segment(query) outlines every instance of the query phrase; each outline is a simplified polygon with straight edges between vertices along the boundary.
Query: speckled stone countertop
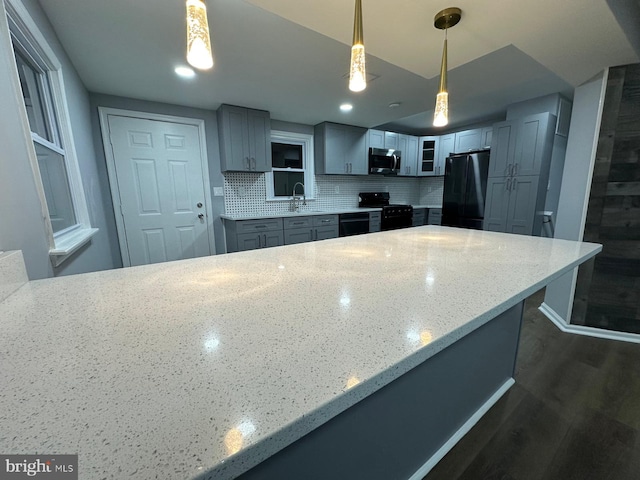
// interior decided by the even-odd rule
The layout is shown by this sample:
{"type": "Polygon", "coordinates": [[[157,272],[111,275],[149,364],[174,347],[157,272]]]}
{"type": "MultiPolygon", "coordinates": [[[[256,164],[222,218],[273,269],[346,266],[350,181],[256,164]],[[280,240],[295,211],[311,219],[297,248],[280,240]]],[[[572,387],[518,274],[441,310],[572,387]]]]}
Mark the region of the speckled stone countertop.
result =
{"type": "Polygon", "coordinates": [[[235,221],[244,220],[256,220],[268,218],[294,217],[307,216],[329,215],[333,214],[354,213],[381,211],[381,208],[375,208],[357,207],[357,208],[333,210],[316,210],[318,211],[310,210],[306,211],[304,210],[297,212],[286,212],[270,213],[250,215],[236,215],[222,214],[220,218],[235,221]]]}
{"type": "Polygon", "coordinates": [[[434,226],[426,226],[182,261],[29,282],[0,303],[0,451],[4,453],[79,453],[80,479],[137,479],[233,478],[364,398],[600,251],[599,245],[434,226]]]}

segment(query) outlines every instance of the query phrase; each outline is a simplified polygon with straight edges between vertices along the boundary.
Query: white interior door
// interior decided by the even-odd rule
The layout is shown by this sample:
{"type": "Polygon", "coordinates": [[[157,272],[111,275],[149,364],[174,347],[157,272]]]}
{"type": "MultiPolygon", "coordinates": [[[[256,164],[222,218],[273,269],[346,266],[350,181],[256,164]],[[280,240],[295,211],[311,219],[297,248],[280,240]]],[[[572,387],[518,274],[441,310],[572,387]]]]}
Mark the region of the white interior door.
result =
{"type": "Polygon", "coordinates": [[[113,115],[108,115],[108,125],[116,177],[121,205],[118,213],[118,205],[114,205],[117,214],[121,213],[124,226],[127,252],[131,266],[205,256],[211,254],[204,180],[199,129],[193,125],[113,115]]]}

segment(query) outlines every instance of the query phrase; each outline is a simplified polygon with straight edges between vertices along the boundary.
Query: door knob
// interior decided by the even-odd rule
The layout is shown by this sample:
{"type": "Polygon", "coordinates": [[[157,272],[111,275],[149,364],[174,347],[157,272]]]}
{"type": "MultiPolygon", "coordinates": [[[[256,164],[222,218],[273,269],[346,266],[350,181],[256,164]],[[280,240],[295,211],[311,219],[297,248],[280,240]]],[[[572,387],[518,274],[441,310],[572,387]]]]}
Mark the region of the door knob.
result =
{"type": "Polygon", "coordinates": [[[201,220],[205,219],[204,218],[204,214],[200,213],[202,214],[198,214],[198,218],[201,220]]]}
{"type": "Polygon", "coordinates": [[[198,202],[197,205],[198,208],[202,208],[203,204],[200,202],[198,202]]]}

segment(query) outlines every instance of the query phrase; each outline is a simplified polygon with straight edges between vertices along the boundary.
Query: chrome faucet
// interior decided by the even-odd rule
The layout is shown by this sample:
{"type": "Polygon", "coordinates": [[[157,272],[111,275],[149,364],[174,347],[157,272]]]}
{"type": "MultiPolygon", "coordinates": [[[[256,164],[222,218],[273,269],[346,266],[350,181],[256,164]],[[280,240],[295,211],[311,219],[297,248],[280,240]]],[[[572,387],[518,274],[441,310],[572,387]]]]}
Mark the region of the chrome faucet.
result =
{"type": "Polygon", "coordinates": [[[303,204],[301,204],[306,206],[306,196],[304,184],[300,182],[296,182],[293,187],[292,198],[290,206],[290,211],[295,212],[299,211],[299,206],[296,201],[300,199],[299,198],[296,194],[296,188],[299,184],[303,189],[303,204]]]}

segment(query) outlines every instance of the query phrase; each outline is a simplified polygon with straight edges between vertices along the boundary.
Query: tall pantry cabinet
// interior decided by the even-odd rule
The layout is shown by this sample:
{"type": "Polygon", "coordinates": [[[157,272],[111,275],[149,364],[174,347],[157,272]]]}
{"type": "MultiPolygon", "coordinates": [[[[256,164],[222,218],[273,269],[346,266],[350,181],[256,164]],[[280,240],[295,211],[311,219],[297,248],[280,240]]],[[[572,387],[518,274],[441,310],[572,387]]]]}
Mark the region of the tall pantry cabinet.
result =
{"type": "Polygon", "coordinates": [[[547,189],[556,121],[556,116],[549,113],[543,113],[494,124],[491,155],[485,205],[484,230],[531,235],[540,235],[547,189]]]}

